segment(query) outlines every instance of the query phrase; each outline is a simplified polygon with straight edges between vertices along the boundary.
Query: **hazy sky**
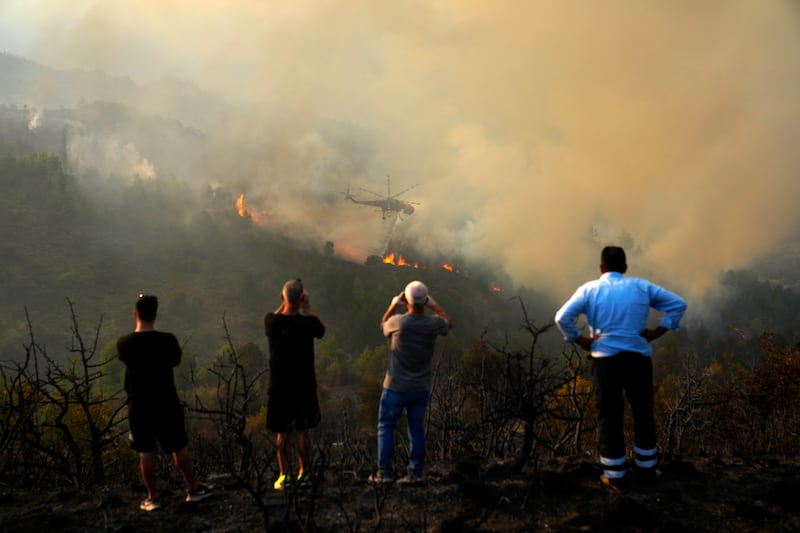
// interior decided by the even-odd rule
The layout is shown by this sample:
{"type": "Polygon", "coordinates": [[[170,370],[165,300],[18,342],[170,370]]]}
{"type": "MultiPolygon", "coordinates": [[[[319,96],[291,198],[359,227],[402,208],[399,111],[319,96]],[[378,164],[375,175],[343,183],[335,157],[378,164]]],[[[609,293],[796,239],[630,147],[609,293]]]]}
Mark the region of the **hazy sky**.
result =
{"type": "Polygon", "coordinates": [[[599,248],[586,243],[591,226],[605,244],[625,232],[643,251],[631,259],[630,274],[649,276],[693,297],[714,286],[719,270],[741,268],[794,233],[798,226],[800,109],[800,3],[791,0],[625,1],[343,0],[117,1],[0,0],[0,49],[55,67],[97,69],[145,83],[165,77],[189,79],[246,110],[252,124],[223,133],[242,150],[217,163],[220,176],[247,158],[239,174],[250,198],[309,233],[317,231],[342,249],[350,245],[370,253],[382,247],[390,230],[377,213],[342,204],[339,192],[350,186],[381,190],[389,173],[395,191],[420,183],[402,198],[420,202],[416,212],[394,230],[432,257],[459,255],[501,265],[517,284],[550,289],[557,299],[567,298],[577,284],[597,274],[599,248]]]}

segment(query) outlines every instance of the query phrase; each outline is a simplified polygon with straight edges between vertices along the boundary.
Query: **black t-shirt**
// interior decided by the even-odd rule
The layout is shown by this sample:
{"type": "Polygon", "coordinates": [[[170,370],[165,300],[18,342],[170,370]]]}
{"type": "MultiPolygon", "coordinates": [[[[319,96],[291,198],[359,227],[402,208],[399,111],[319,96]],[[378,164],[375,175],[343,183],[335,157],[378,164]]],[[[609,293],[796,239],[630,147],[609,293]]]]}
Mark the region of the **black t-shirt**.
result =
{"type": "Polygon", "coordinates": [[[159,331],[133,332],[117,340],[117,351],[119,359],[126,365],[125,386],[129,403],[137,402],[142,405],[161,405],[178,401],[173,375],[173,368],[180,362],[182,351],[177,339],[173,334],[159,331]]]}
{"type": "Polygon", "coordinates": [[[322,338],[326,329],[318,317],[299,315],[289,315],[268,313],[265,318],[265,332],[269,340],[270,394],[283,394],[295,397],[316,393],[316,380],[314,364],[314,338],[322,338]]]}

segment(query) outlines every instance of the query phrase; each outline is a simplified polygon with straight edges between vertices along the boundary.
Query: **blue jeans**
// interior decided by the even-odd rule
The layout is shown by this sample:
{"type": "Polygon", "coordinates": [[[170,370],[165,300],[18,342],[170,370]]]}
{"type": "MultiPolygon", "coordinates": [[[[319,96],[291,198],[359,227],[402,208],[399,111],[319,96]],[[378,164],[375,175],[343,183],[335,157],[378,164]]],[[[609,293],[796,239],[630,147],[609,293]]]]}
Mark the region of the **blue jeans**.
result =
{"type": "Polygon", "coordinates": [[[408,467],[408,473],[415,476],[422,476],[425,454],[425,441],[424,424],[426,411],[429,401],[430,391],[410,392],[398,392],[384,388],[380,399],[378,429],[378,464],[380,472],[383,477],[392,477],[394,448],[394,432],[399,418],[404,408],[406,412],[410,445],[410,459],[408,467]]]}

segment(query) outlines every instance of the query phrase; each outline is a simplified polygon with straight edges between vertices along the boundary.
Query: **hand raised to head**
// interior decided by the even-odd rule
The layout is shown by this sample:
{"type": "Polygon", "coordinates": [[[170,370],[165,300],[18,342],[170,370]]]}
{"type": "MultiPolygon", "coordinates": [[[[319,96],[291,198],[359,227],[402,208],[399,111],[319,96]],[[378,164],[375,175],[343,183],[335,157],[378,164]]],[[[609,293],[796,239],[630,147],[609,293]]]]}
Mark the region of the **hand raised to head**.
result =
{"type": "Polygon", "coordinates": [[[394,306],[405,305],[407,302],[404,291],[403,293],[402,291],[401,293],[393,297],[391,301],[391,305],[394,306]]]}

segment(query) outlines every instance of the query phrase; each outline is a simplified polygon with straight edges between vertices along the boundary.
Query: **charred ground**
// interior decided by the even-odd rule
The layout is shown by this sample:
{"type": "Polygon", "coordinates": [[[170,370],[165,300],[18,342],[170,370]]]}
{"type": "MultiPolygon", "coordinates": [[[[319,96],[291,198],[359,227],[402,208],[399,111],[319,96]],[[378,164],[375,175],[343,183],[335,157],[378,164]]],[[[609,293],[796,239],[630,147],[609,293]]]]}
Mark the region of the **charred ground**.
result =
{"type": "Polygon", "coordinates": [[[500,464],[490,466],[467,463],[432,466],[426,484],[374,486],[354,475],[348,479],[318,478],[313,489],[266,493],[266,514],[260,510],[243,483],[231,477],[217,477],[215,497],[197,504],[185,504],[178,483],[162,492],[164,508],[150,514],[138,510],[138,503],[143,494],[140,485],[110,486],[91,491],[63,489],[31,490],[4,485],[0,491],[0,529],[6,532],[57,530],[67,532],[190,531],[229,532],[266,530],[265,514],[269,517],[269,531],[434,531],[438,532],[595,531],[791,531],[800,530],[800,503],[796,497],[800,486],[800,461],[783,459],[727,460],[707,458],[666,463],[660,481],[649,484],[631,479],[631,486],[619,492],[600,485],[598,467],[590,459],[562,459],[550,462],[538,471],[510,476],[500,464]]]}

